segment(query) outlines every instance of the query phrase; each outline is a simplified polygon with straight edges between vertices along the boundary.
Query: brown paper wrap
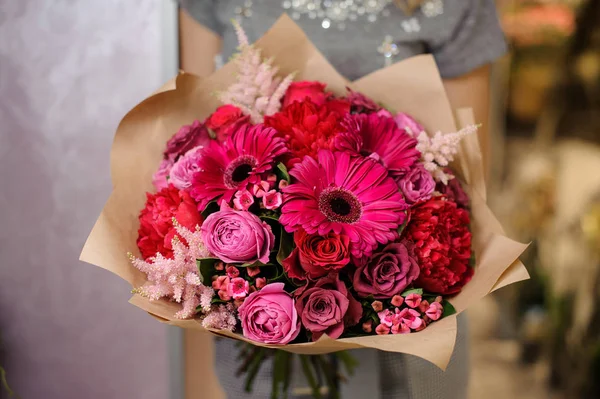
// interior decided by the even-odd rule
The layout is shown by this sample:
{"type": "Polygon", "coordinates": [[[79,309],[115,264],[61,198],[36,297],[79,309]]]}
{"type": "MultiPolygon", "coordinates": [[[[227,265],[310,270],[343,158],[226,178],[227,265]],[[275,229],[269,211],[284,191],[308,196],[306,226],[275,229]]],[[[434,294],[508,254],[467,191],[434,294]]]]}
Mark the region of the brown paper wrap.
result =
{"type": "MultiPolygon", "coordinates": [[[[130,265],[126,252],[137,252],[136,243],[139,213],[145,203],[145,191],[152,191],[151,176],[158,166],[166,142],[181,125],[189,124],[195,119],[203,120],[220,105],[213,92],[224,89],[234,81],[234,66],[230,63],[205,80],[182,73],[128,113],[118,127],[111,153],[111,173],[114,188],[82,251],[81,260],[104,268],[120,276],[135,287],[145,283],[145,276],[130,265]]],[[[297,80],[318,80],[328,83],[328,89],[340,94],[349,86],[394,110],[406,112],[420,121],[429,132],[451,132],[474,121],[470,110],[460,110],[454,116],[433,57],[426,55],[414,57],[377,71],[352,83],[340,76],[290,18],[284,14],[267,34],[256,43],[266,57],[274,57],[282,75],[295,72],[297,80]]],[[[476,135],[471,135],[463,142],[456,167],[459,175],[467,185],[472,201],[473,229],[473,247],[476,254],[477,269],[473,278],[458,295],[451,300],[459,313],[495,289],[529,277],[518,258],[527,246],[506,238],[499,223],[487,206],[482,164],[476,135]]],[[[333,340],[325,335],[318,342],[289,345],[278,348],[297,353],[313,354],[365,347],[417,355],[445,369],[453,350],[456,333],[456,316],[452,315],[432,324],[421,332],[404,335],[370,336],[333,340]]],[[[173,317],[179,305],[165,300],[152,302],[136,295],[129,301],[167,324],[205,331],[196,320],[178,320],[173,317]]],[[[210,331],[218,335],[245,340],[241,335],[219,331],[210,331]]]]}

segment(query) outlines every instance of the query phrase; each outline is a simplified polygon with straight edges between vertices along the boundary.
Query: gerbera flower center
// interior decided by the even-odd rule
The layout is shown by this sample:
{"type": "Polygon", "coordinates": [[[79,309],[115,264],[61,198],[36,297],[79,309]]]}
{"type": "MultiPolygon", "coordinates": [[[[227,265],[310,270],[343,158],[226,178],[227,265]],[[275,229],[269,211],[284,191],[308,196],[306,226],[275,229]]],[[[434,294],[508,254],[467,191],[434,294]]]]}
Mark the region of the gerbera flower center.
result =
{"type": "Polygon", "coordinates": [[[359,221],[362,215],[362,205],[357,197],[351,192],[339,187],[334,187],[323,190],[319,197],[319,210],[331,221],[351,224],[359,221]]]}
{"type": "Polygon", "coordinates": [[[257,160],[253,156],[247,155],[243,155],[234,160],[230,164],[225,171],[224,176],[224,183],[226,187],[230,189],[234,189],[238,188],[240,184],[247,180],[250,175],[252,171],[257,165],[257,160]]]}

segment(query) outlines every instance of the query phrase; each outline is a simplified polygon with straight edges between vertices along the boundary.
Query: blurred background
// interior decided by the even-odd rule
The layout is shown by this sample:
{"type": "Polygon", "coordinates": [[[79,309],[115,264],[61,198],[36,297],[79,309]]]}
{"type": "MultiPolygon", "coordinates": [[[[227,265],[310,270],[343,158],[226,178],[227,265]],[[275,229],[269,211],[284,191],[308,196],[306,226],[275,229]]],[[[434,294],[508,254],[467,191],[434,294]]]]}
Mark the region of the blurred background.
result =
{"type": "MultiPolygon", "coordinates": [[[[190,385],[182,380],[182,340],[180,331],[163,326],[127,303],[128,287],[122,280],[101,270],[77,262],[78,255],[87,234],[110,191],[108,156],[114,130],[124,113],[177,72],[177,8],[172,0],[113,0],[91,1],[63,0],[0,0],[0,343],[0,375],[21,398],[136,398],[157,399],[185,397],[190,385]]],[[[469,399],[541,398],[600,398],[600,0],[503,0],[496,3],[512,51],[493,68],[493,166],[489,202],[511,237],[531,244],[523,259],[533,278],[498,291],[470,310],[472,374],[469,399]]],[[[0,397],[9,393],[2,384],[0,397]]]]}

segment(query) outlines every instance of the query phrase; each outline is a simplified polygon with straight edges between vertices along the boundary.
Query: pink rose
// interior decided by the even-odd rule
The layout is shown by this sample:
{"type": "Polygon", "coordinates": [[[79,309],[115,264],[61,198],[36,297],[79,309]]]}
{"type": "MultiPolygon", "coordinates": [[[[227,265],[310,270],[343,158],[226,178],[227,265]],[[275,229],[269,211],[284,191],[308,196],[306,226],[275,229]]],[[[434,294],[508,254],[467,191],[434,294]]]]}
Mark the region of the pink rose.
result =
{"type": "Polygon", "coordinates": [[[282,197],[281,193],[276,191],[277,190],[270,190],[263,195],[262,200],[263,204],[265,208],[270,210],[274,210],[278,208],[282,205],[282,197]]]}
{"type": "Polygon", "coordinates": [[[211,139],[205,126],[197,120],[190,125],[183,125],[176,134],[168,141],[166,149],[164,153],[164,158],[173,161],[177,161],[178,158],[195,147],[200,146],[207,146],[211,139]]]}
{"type": "Polygon", "coordinates": [[[370,319],[368,320],[362,324],[362,330],[367,333],[371,333],[372,331],[372,327],[373,321],[370,319]]]}
{"type": "Polygon", "coordinates": [[[430,199],[435,189],[436,184],[431,174],[418,162],[408,173],[398,180],[398,185],[404,196],[405,200],[408,204],[413,204],[421,201],[425,201],[430,199]]]}
{"type": "Polygon", "coordinates": [[[302,81],[298,82],[293,82],[288,89],[283,100],[283,108],[295,102],[301,102],[305,101],[307,97],[315,104],[318,106],[322,106],[331,95],[332,94],[325,92],[326,85],[319,82],[302,81]]]}
{"type": "Polygon", "coordinates": [[[419,267],[410,250],[406,242],[388,244],[381,252],[375,254],[367,261],[357,268],[354,274],[353,281],[354,288],[359,296],[364,297],[371,295],[375,298],[389,298],[400,293],[418,277],[419,273],[419,267]]]}
{"type": "Polygon", "coordinates": [[[344,331],[345,326],[352,326],[358,323],[362,315],[362,307],[360,303],[353,298],[342,281],[340,281],[338,275],[330,275],[330,276],[319,279],[314,286],[302,291],[296,303],[296,308],[301,318],[303,326],[312,333],[313,342],[317,340],[324,334],[334,339],[340,337],[344,331]]]}
{"type": "Polygon", "coordinates": [[[227,288],[228,295],[234,299],[238,299],[245,298],[248,293],[250,288],[249,286],[249,282],[242,278],[236,277],[231,280],[227,288]]]}
{"type": "Polygon", "coordinates": [[[237,191],[233,200],[234,208],[237,210],[241,210],[245,211],[249,209],[249,208],[254,202],[254,197],[250,192],[246,190],[237,191]]]}
{"type": "Polygon", "coordinates": [[[232,210],[225,205],[220,210],[208,216],[201,227],[202,237],[209,252],[221,260],[228,263],[253,263],[257,261],[268,264],[270,252],[274,248],[275,238],[269,225],[250,212],[232,210]]]}
{"type": "Polygon", "coordinates": [[[408,132],[411,136],[415,137],[424,130],[423,126],[417,122],[414,118],[407,114],[400,112],[394,117],[394,119],[397,125],[400,129],[403,129],[408,132]]]}
{"type": "Polygon", "coordinates": [[[284,283],[272,283],[264,287],[260,290],[250,294],[239,308],[238,313],[242,325],[243,335],[247,338],[259,342],[269,344],[286,344],[295,339],[301,330],[300,323],[293,299],[284,289],[284,283]]]}
{"type": "Polygon", "coordinates": [[[161,160],[161,162],[157,171],[153,174],[152,182],[157,191],[159,191],[167,187],[168,187],[168,182],[167,178],[171,172],[172,166],[173,166],[173,162],[167,159],[161,160]]]}
{"type": "Polygon", "coordinates": [[[171,169],[169,178],[171,183],[177,188],[181,190],[186,190],[191,187],[194,174],[199,170],[198,163],[200,161],[202,146],[193,148],[187,152],[177,160],[171,169]]]}

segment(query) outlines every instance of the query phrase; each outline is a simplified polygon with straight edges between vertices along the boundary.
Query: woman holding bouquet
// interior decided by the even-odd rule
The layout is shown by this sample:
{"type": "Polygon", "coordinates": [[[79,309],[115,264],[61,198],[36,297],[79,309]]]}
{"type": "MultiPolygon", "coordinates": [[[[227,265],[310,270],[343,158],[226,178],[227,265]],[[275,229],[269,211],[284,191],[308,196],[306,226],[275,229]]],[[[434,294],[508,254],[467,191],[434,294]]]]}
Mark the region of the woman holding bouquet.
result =
{"type": "MultiPolygon", "coordinates": [[[[312,41],[340,73],[351,81],[398,61],[421,53],[431,53],[435,58],[454,109],[466,106],[474,108],[476,120],[484,122],[488,120],[489,96],[489,64],[505,52],[506,47],[493,0],[394,0],[327,0],[323,1],[303,0],[180,0],[183,10],[180,17],[181,65],[185,71],[206,77],[220,64],[219,59],[227,59],[236,49],[236,38],[230,19],[236,18],[252,40],[259,39],[284,11],[297,21],[312,41]]],[[[442,399],[465,398],[468,379],[467,333],[464,316],[458,316],[459,332],[455,352],[446,373],[418,357],[386,352],[357,352],[358,361],[375,357],[378,365],[378,383],[383,399],[401,398],[442,399]]],[[[243,379],[235,377],[235,371],[238,367],[237,350],[233,341],[223,340],[216,343],[216,358],[215,369],[228,398],[267,398],[271,391],[271,364],[264,365],[256,379],[252,395],[245,392],[243,379]]],[[[479,131],[483,154],[488,155],[489,141],[484,124],[479,131]]],[[[359,373],[373,372],[359,367],[359,373]]]]}

